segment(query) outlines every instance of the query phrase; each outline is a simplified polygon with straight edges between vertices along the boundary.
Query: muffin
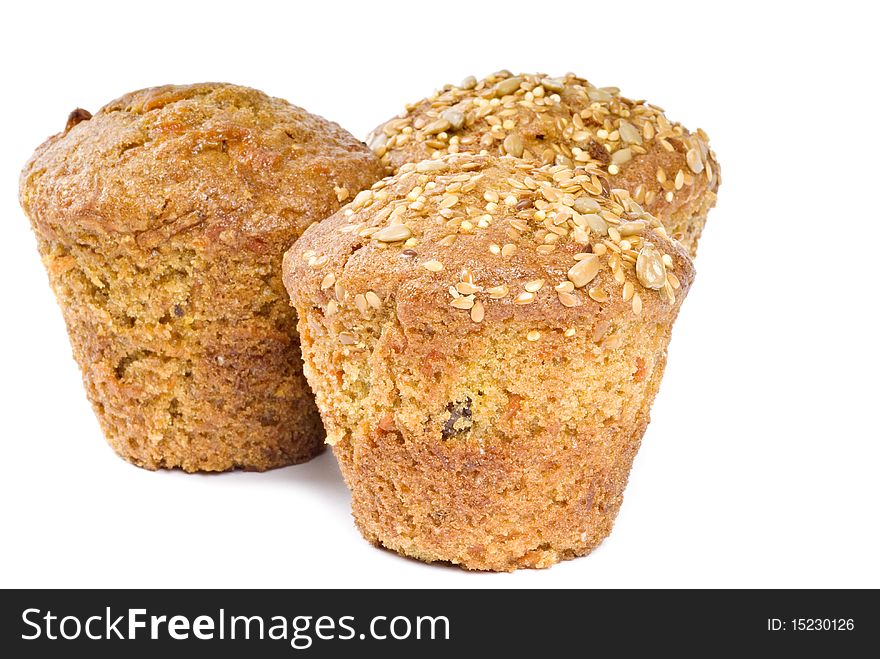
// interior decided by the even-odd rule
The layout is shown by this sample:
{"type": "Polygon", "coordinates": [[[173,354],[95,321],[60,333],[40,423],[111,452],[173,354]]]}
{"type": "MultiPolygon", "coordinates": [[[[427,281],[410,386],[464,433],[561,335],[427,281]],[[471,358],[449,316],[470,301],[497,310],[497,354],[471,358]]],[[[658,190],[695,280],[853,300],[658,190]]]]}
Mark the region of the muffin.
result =
{"type": "Polygon", "coordinates": [[[404,113],[374,129],[367,141],[389,171],[395,172],[404,164],[456,152],[473,152],[520,157],[541,163],[583,167],[601,178],[607,178],[613,188],[626,189],[633,200],[660,220],[671,236],[680,241],[693,256],[709,209],[715,204],[720,171],[704,130],[692,133],[679,124],[670,122],[659,107],[625,98],[613,87],[598,88],[572,74],[553,79],[542,74],[512,75],[509,71],[502,71],[484,79],[466,78],[459,87],[448,85],[430,97],[407,106],[404,113]]]}
{"type": "Polygon", "coordinates": [[[398,174],[373,185],[335,215],[309,228],[284,258],[284,281],[297,310],[306,376],[315,391],[328,438],[352,493],[355,521],[367,540],[423,561],[447,561],[469,569],[505,571],[523,567],[542,567],[592,551],[611,530],[664,368],[671,327],[695,274],[688,252],[623,189],[604,190],[596,173],[562,164],[538,167],[520,158],[453,154],[400,167],[398,174]]]}
{"type": "Polygon", "coordinates": [[[65,130],[42,143],[25,167],[20,180],[20,202],[36,234],[38,247],[63,314],[88,395],[110,445],[126,460],[149,469],[180,467],[185,471],[262,470],[308,460],[320,450],[324,440],[320,419],[302,372],[295,318],[281,280],[281,255],[307,226],[337,210],[346,199],[380,178],[381,167],[367,147],[334,123],[255,90],[225,83],[150,88],[122,96],[92,115],[82,109],[71,113],[65,130]]]}

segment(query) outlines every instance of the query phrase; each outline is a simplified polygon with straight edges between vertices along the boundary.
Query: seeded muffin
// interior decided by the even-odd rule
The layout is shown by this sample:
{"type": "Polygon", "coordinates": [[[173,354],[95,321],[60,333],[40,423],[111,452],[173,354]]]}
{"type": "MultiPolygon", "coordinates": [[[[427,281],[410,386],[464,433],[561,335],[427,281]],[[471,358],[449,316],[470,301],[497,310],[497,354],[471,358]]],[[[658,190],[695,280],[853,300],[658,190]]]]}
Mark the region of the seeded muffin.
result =
{"type": "Polygon", "coordinates": [[[81,367],[87,393],[110,444],[123,458],[148,469],[179,467],[187,471],[262,470],[307,460],[324,445],[320,419],[302,373],[295,319],[281,281],[281,255],[309,224],[336,211],[345,199],[380,178],[380,164],[366,147],[337,125],[255,90],[224,83],[149,88],[120,97],[93,115],[81,109],[71,114],[65,130],[45,141],[25,167],[20,180],[20,200],[37,236],[39,249],[68,327],[74,355],[81,367]]]}
{"type": "Polygon", "coordinates": [[[455,154],[401,167],[397,175],[374,184],[334,216],[309,228],[284,258],[284,281],[298,312],[306,376],[315,391],[329,439],[352,494],[355,521],[367,540],[425,561],[446,561],[471,569],[504,571],[522,567],[542,567],[592,551],[611,530],[663,371],[671,326],[695,274],[688,253],[623,190],[603,191],[597,175],[562,164],[541,167],[510,157],[455,154]]]}
{"type": "Polygon", "coordinates": [[[709,209],[714,206],[720,181],[718,164],[708,145],[708,136],[700,128],[693,134],[679,124],[670,122],[659,107],[622,97],[616,87],[598,88],[572,74],[557,78],[527,74],[514,76],[505,70],[483,79],[467,78],[457,87],[448,85],[430,97],[407,106],[404,113],[373,130],[367,141],[391,173],[407,162],[415,162],[453,152],[478,152],[498,155],[506,154],[544,163],[584,167],[614,187],[627,190],[635,201],[662,221],[669,234],[683,243],[693,257],[709,209]]]}

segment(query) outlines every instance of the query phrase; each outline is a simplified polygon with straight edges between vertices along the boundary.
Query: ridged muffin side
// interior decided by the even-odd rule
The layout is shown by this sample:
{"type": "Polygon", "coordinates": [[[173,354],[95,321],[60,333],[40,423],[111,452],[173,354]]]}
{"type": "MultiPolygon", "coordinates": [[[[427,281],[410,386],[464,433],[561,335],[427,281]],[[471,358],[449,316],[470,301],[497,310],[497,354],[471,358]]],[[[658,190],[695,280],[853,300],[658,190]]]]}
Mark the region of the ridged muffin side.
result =
{"type": "Polygon", "coordinates": [[[320,420],[302,373],[294,316],[280,278],[281,255],[308,225],[336,211],[344,200],[380,177],[380,166],[364,145],[335,124],[283,101],[245,87],[211,83],[151,88],[127,94],[92,115],[82,110],[72,113],[66,129],[41,145],[21,173],[20,200],[37,236],[39,250],[65,318],[75,356],[82,370],[86,390],[110,445],[125,459],[148,469],[179,467],[188,471],[220,471],[235,468],[261,470],[307,460],[320,450],[323,436],[320,420]]]}
{"type": "Polygon", "coordinates": [[[403,166],[397,175],[377,183],[334,216],[310,228],[284,258],[284,281],[297,309],[306,376],[315,391],[328,436],[352,493],[355,522],[368,540],[424,561],[447,561],[469,569],[494,570],[540,567],[589,552],[610,533],[664,368],[671,327],[695,273],[689,255],[625,190],[605,190],[596,176],[562,165],[537,168],[519,159],[460,154],[403,166]]]}

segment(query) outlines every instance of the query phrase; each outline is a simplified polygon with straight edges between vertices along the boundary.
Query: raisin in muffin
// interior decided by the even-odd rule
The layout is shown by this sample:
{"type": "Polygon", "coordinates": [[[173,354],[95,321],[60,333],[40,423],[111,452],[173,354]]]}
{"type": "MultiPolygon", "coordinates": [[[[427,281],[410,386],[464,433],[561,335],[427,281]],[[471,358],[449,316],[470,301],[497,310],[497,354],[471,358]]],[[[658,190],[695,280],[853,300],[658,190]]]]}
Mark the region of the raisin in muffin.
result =
{"type": "Polygon", "coordinates": [[[563,164],[540,167],[513,157],[454,154],[403,166],[395,176],[375,184],[330,218],[309,228],[284,258],[284,281],[298,312],[306,376],[316,393],[328,438],[352,493],[355,520],[366,539],[423,561],[446,561],[471,569],[504,571],[522,567],[542,567],[592,551],[610,532],[665,364],[671,327],[695,274],[687,251],[623,189],[604,190],[598,175],[563,164]]]}
{"type": "Polygon", "coordinates": [[[391,173],[404,164],[455,152],[475,152],[510,155],[548,164],[575,165],[609,178],[613,188],[627,189],[632,199],[662,222],[670,235],[683,243],[693,257],[709,209],[715,204],[720,172],[707,136],[700,128],[693,134],[679,124],[670,122],[659,107],[622,97],[616,87],[598,88],[571,73],[557,79],[540,74],[513,75],[503,70],[480,81],[470,77],[457,86],[448,85],[430,97],[407,106],[404,113],[374,129],[367,141],[391,173]]]}
{"type": "Polygon", "coordinates": [[[149,88],[120,97],[92,115],[81,109],[71,114],[66,129],[41,145],[21,173],[20,202],[31,221],[50,280],[64,314],[74,354],[81,367],[86,390],[110,445],[125,459],[148,469],[179,467],[187,471],[220,471],[238,467],[261,470],[307,460],[323,446],[323,433],[314,401],[302,374],[295,319],[280,278],[281,255],[308,225],[336,211],[345,199],[379,179],[382,168],[367,147],[337,125],[255,90],[224,83],[149,88]]]}

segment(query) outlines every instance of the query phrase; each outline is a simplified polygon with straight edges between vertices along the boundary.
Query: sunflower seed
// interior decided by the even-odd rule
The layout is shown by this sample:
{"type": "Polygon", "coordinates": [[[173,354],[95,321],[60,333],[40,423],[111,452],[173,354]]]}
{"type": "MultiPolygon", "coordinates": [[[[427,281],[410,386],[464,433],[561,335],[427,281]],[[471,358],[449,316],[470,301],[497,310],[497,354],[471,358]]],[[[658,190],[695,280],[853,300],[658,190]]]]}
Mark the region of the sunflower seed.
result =
{"type": "Polygon", "coordinates": [[[576,288],[581,288],[589,283],[595,278],[599,271],[600,265],[599,259],[593,254],[587,254],[569,269],[567,274],[569,279],[576,288]]]}
{"type": "Polygon", "coordinates": [[[451,122],[444,118],[440,117],[423,127],[422,132],[427,135],[437,134],[449,130],[452,126],[451,122]]]}
{"type": "Polygon", "coordinates": [[[642,133],[630,123],[628,121],[621,119],[619,125],[618,130],[619,134],[623,141],[629,144],[642,144],[642,133]]]}
{"type": "Polygon", "coordinates": [[[449,123],[451,130],[457,130],[461,129],[464,123],[464,113],[455,108],[450,108],[440,113],[440,118],[445,120],[449,123]]]}
{"type": "Polygon", "coordinates": [[[698,148],[690,148],[686,154],[686,160],[689,167],[694,174],[699,174],[703,171],[704,167],[698,148]]]}
{"type": "Polygon", "coordinates": [[[507,154],[517,158],[522,157],[524,151],[524,147],[521,137],[516,133],[511,133],[504,139],[503,146],[507,154]]]}
{"type": "Polygon", "coordinates": [[[662,288],[666,281],[666,269],[661,256],[660,252],[650,245],[645,245],[639,253],[636,263],[636,274],[639,281],[645,288],[656,290],[662,288]]]}
{"type": "Polygon", "coordinates": [[[496,97],[501,97],[512,94],[518,90],[522,81],[522,77],[512,77],[501,81],[495,85],[494,89],[496,97]]]}
{"type": "Polygon", "coordinates": [[[559,93],[565,90],[564,81],[558,78],[553,78],[545,77],[540,81],[542,86],[547,90],[551,92],[555,92],[559,93]]]}

